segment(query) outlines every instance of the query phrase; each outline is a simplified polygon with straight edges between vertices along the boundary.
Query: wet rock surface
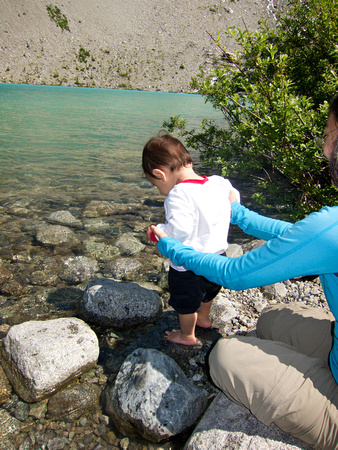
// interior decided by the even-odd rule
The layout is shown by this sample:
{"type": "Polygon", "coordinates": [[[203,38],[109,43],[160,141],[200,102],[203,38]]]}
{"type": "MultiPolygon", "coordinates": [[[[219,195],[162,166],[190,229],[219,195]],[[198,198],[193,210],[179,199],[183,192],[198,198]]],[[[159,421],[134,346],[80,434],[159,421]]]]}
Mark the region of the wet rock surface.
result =
{"type": "Polygon", "coordinates": [[[40,243],[44,245],[50,245],[55,246],[64,244],[73,245],[78,243],[78,242],[72,230],[67,227],[59,225],[50,225],[44,224],[37,228],[36,240],[40,243]]]}
{"type": "Polygon", "coordinates": [[[57,420],[61,417],[65,420],[72,422],[77,419],[78,419],[87,412],[99,405],[100,396],[101,390],[94,384],[83,383],[81,384],[74,384],[59,392],[52,396],[48,402],[47,416],[51,419],[57,420]]]}

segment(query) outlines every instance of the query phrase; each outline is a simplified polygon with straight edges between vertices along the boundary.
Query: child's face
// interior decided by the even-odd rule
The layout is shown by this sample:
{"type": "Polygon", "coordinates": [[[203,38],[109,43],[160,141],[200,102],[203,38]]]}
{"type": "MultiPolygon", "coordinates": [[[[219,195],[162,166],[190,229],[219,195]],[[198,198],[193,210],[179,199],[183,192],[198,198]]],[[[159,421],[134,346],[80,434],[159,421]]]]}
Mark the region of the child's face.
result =
{"type": "Polygon", "coordinates": [[[176,177],[175,172],[171,172],[171,171],[166,169],[160,170],[155,169],[157,170],[156,174],[153,174],[157,177],[151,177],[148,175],[146,175],[147,179],[156,187],[157,187],[161,194],[165,196],[167,196],[172,189],[176,184],[177,180],[177,175],[176,177]]]}

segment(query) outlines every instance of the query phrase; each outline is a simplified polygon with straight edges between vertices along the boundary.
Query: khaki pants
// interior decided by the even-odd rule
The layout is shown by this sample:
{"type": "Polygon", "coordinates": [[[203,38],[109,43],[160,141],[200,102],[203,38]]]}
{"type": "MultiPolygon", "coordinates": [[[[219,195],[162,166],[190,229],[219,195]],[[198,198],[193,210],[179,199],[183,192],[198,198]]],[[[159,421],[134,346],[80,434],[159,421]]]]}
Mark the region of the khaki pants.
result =
{"type": "Polygon", "coordinates": [[[288,305],[284,304],[267,308],[263,313],[257,324],[257,337],[239,336],[220,339],[209,356],[210,374],[215,384],[232,400],[248,408],[264,424],[269,425],[273,422],[280,428],[315,448],[328,450],[338,448],[338,386],[333,377],[328,366],[328,357],[332,344],[332,327],[334,320],[333,315],[319,308],[311,308],[298,303],[288,305]]]}

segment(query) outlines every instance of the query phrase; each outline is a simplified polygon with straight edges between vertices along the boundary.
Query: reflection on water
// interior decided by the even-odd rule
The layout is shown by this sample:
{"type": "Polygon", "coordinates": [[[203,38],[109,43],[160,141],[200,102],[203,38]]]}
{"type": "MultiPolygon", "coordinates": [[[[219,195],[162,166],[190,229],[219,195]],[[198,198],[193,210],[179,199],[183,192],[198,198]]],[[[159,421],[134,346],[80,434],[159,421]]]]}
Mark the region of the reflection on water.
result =
{"type": "Polygon", "coordinates": [[[196,95],[98,89],[0,84],[0,118],[1,124],[0,147],[0,182],[1,196],[14,197],[18,193],[53,200],[72,202],[92,198],[97,198],[115,201],[126,201],[129,193],[130,201],[141,199],[145,185],[141,169],[141,154],[144,143],[162,128],[162,123],[172,115],[180,114],[186,119],[189,127],[198,127],[203,117],[214,118],[219,122],[223,119],[221,113],[213,109],[210,104],[205,104],[202,97],[196,95]]]}

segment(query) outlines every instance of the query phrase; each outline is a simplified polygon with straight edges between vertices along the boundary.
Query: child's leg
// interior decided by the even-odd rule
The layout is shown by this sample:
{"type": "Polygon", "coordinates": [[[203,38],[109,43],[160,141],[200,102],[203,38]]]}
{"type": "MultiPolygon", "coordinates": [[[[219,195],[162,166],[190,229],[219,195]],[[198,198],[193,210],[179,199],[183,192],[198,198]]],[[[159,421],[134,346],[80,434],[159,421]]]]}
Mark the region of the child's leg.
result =
{"type": "Polygon", "coordinates": [[[197,313],[192,313],[190,314],[178,314],[180,326],[180,330],[171,331],[171,332],[167,331],[165,338],[170,341],[175,343],[187,345],[193,345],[196,343],[195,332],[195,328],[197,320],[197,313]]]}
{"type": "Polygon", "coordinates": [[[212,300],[206,303],[202,302],[201,307],[197,314],[197,320],[196,325],[203,328],[210,328],[212,324],[209,315],[212,304],[212,300]]]}

